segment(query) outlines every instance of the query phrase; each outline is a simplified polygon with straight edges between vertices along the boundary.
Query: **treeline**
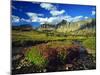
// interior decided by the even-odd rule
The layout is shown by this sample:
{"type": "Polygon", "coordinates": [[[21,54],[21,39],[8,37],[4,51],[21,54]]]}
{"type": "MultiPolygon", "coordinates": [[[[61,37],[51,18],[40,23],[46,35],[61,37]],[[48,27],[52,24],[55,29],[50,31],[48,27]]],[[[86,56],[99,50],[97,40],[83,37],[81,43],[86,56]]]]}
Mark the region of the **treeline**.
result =
{"type": "Polygon", "coordinates": [[[33,25],[25,24],[23,25],[14,26],[13,24],[12,29],[13,30],[17,30],[26,31],[30,31],[34,29],[32,26],[33,25]]]}

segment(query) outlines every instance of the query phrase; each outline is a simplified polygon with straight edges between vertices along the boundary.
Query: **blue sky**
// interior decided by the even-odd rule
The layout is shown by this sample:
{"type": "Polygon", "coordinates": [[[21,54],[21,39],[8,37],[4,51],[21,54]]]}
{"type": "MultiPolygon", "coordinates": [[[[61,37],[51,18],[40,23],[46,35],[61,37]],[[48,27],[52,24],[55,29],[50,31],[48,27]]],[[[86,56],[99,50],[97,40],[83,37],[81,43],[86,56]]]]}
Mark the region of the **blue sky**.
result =
{"type": "Polygon", "coordinates": [[[91,18],[95,18],[96,14],[95,15],[96,11],[96,7],[95,6],[81,5],[64,4],[46,3],[37,2],[31,2],[17,1],[13,1],[12,4],[12,16],[11,14],[12,20],[12,25],[30,24],[36,27],[40,26],[42,24],[47,23],[55,25],[59,23],[63,20],[65,20],[69,22],[76,22],[82,20],[88,19],[91,18]]]}

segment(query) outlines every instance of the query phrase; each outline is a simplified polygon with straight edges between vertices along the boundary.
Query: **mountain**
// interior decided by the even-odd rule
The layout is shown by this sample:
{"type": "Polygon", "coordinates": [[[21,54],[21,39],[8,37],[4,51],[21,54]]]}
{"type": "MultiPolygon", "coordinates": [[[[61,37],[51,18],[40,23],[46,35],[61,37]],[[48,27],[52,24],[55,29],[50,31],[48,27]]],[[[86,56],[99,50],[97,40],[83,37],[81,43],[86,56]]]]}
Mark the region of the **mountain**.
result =
{"type": "Polygon", "coordinates": [[[12,29],[14,30],[18,30],[25,31],[29,31],[35,29],[31,26],[33,25],[27,24],[21,24],[23,25],[14,26],[13,24],[12,29]]]}
{"type": "MultiPolygon", "coordinates": [[[[96,31],[96,19],[86,19],[88,20],[83,20],[75,22],[67,22],[66,20],[62,20],[61,22],[56,25],[53,25],[48,23],[42,24],[37,28],[36,29],[36,30],[44,32],[49,32],[58,33],[62,33],[63,35],[63,33],[67,35],[95,35],[96,31]]],[[[22,25],[16,26],[12,26],[12,29],[15,30],[19,30],[26,31],[33,30],[33,29],[32,25],[26,24],[22,25]]]]}
{"type": "Polygon", "coordinates": [[[80,35],[91,34],[95,34],[96,24],[96,20],[94,19],[86,19],[88,20],[83,20],[76,22],[68,22],[64,20],[61,20],[63,21],[58,24],[57,24],[56,28],[57,26],[56,30],[57,32],[61,32],[69,34],[75,34],[80,35]]]}
{"type": "Polygon", "coordinates": [[[96,30],[96,19],[86,19],[88,20],[83,20],[75,22],[67,22],[66,20],[62,20],[61,22],[56,25],[54,25],[46,23],[41,25],[38,29],[40,31],[48,31],[49,32],[54,31],[55,32],[68,34],[71,35],[69,34],[74,35],[92,35],[90,34],[94,35],[96,30]]]}
{"type": "Polygon", "coordinates": [[[42,24],[38,29],[40,31],[54,31],[56,27],[54,26],[56,25],[52,25],[47,23],[46,24],[42,24]]]}

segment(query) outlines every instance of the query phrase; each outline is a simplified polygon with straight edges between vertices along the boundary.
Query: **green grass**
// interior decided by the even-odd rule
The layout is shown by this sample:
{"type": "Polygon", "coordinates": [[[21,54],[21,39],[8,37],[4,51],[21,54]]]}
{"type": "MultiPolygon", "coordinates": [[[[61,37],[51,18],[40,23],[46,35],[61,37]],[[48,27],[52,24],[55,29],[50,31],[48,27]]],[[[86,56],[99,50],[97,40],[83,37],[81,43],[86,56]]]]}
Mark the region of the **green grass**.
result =
{"type": "Polygon", "coordinates": [[[29,40],[42,41],[54,40],[58,40],[65,39],[65,37],[61,37],[53,36],[48,36],[44,33],[42,33],[35,31],[25,31],[27,32],[23,31],[24,32],[20,31],[13,31],[12,33],[12,37],[13,41],[18,41],[22,40],[20,41],[25,40],[29,40]]]}
{"type": "Polygon", "coordinates": [[[26,54],[26,56],[27,60],[31,62],[40,68],[42,68],[46,66],[46,60],[39,52],[36,48],[32,47],[31,50],[29,50],[26,54]]]}
{"type": "MultiPolygon", "coordinates": [[[[61,42],[57,41],[53,41],[55,42],[50,42],[45,44],[41,44],[34,46],[33,46],[28,50],[27,51],[25,55],[27,56],[25,56],[27,60],[35,65],[40,69],[42,69],[46,67],[51,60],[52,62],[52,59],[55,59],[53,58],[58,59],[60,59],[58,60],[64,64],[66,62],[64,62],[68,53],[67,54],[67,49],[72,47],[72,45],[70,41],[61,42]]],[[[56,59],[55,61],[57,61],[56,59]]]]}
{"type": "Polygon", "coordinates": [[[57,49],[57,47],[70,46],[72,45],[72,41],[70,40],[66,40],[68,41],[55,41],[47,43],[47,45],[50,47],[54,47],[52,48],[56,47],[57,49]]]}
{"type": "Polygon", "coordinates": [[[24,41],[28,40],[39,41],[48,41],[61,40],[79,40],[86,39],[86,37],[82,36],[69,36],[71,35],[67,36],[63,37],[65,36],[47,36],[46,33],[43,33],[35,31],[14,31],[13,29],[12,34],[12,40],[15,41],[24,41]]]}
{"type": "Polygon", "coordinates": [[[13,30],[12,33],[12,41],[20,41],[18,42],[22,44],[26,41],[54,41],[52,43],[48,43],[48,44],[56,47],[57,45],[58,47],[61,46],[73,44],[72,43],[73,40],[77,40],[84,41],[82,43],[88,50],[90,52],[94,54],[95,54],[95,49],[96,51],[95,46],[96,42],[95,41],[95,36],[90,37],[84,36],[78,36],[76,35],[72,36],[74,35],[62,36],[47,36],[47,34],[42,32],[34,31],[17,31],[13,30]],[[63,40],[65,41],[59,42],[54,42],[56,39],[56,41],[63,40]]]}
{"type": "Polygon", "coordinates": [[[94,56],[96,52],[96,38],[95,37],[91,37],[89,38],[84,41],[83,40],[83,44],[88,50],[90,54],[91,52],[94,56]]]}

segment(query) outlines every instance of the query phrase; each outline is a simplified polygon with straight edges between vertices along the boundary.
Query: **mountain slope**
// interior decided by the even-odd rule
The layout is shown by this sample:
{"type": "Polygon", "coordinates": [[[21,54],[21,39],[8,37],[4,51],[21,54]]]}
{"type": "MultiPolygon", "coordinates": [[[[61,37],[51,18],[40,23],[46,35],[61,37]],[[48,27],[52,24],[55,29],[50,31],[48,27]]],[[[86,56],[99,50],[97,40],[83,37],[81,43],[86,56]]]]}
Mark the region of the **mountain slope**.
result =
{"type": "Polygon", "coordinates": [[[69,34],[79,34],[80,35],[84,33],[84,34],[91,33],[95,33],[96,26],[96,22],[95,19],[87,19],[89,20],[84,20],[76,22],[69,22],[65,21],[67,22],[63,21],[57,25],[57,29],[56,30],[57,32],[61,32],[69,34]]]}

